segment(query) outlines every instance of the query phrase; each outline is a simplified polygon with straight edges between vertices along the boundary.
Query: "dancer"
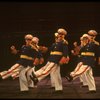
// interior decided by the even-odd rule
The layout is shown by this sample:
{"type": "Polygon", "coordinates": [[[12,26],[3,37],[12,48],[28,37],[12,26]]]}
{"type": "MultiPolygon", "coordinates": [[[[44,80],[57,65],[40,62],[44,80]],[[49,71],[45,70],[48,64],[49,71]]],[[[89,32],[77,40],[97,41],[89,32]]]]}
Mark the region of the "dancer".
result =
{"type": "MultiPolygon", "coordinates": [[[[98,48],[97,47],[93,42],[90,42],[90,37],[86,34],[84,34],[81,38],[81,42],[80,57],[80,61],[77,65],[75,69],[75,70],[70,73],[66,75],[66,78],[69,82],[73,80],[78,77],[84,73],[86,74],[87,82],[89,90],[88,94],[89,93],[96,93],[96,88],[95,81],[93,75],[92,68],[94,67],[95,59],[96,54],[100,54],[97,52],[96,52],[98,48]]],[[[100,55],[99,56],[100,58],[100,55]]]]}
{"type": "Polygon", "coordinates": [[[64,64],[68,63],[69,59],[68,52],[68,47],[66,41],[65,42],[64,38],[67,33],[67,31],[65,29],[61,28],[57,30],[58,34],[58,38],[56,42],[52,44],[50,52],[50,56],[49,57],[46,65],[37,71],[32,73],[32,76],[31,77],[34,83],[35,84],[36,84],[43,79],[48,75],[51,73],[53,73],[53,77],[55,90],[54,93],[62,93],[63,91],[62,81],[60,73],[60,64],[64,64]]]}

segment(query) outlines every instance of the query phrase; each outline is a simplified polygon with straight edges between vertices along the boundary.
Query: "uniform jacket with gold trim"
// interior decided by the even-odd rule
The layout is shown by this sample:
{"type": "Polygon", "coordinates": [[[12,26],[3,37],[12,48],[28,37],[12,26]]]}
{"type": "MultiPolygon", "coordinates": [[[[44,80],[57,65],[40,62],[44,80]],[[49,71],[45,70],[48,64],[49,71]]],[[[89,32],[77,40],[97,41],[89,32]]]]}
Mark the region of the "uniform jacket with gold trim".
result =
{"type": "Polygon", "coordinates": [[[63,56],[66,57],[68,56],[68,44],[66,42],[62,41],[61,42],[57,42],[53,43],[50,49],[50,53],[53,52],[54,52],[54,54],[50,54],[49,59],[48,57],[48,61],[56,63],[59,63],[60,60],[63,56]],[[56,53],[57,53],[57,54],[56,55],[56,53]],[[62,54],[62,55],[61,56],[61,54],[62,54]]]}
{"type": "Polygon", "coordinates": [[[82,47],[81,46],[80,53],[80,59],[79,57],[80,60],[78,61],[83,62],[84,65],[88,65],[92,67],[94,67],[95,61],[95,59],[97,56],[100,57],[100,45],[97,45],[93,42],[91,42],[86,45],[82,47]]]}

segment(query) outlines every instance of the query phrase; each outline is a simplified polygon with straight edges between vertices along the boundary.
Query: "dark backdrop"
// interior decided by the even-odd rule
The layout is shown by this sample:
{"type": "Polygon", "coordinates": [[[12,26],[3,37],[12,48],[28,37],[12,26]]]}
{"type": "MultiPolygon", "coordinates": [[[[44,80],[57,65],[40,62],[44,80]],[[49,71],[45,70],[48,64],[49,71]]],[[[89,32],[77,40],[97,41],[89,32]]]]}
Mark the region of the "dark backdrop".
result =
{"type": "MultiPolygon", "coordinates": [[[[24,35],[28,33],[30,33],[34,35],[35,36],[39,37],[40,41],[40,45],[44,45],[48,47],[49,47],[54,40],[54,34],[57,30],[57,29],[61,27],[65,28],[68,32],[68,35],[66,36],[66,40],[67,38],[69,42],[69,50],[72,49],[72,43],[75,41],[79,41],[79,37],[84,33],[91,29],[95,29],[98,33],[97,39],[100,43],[100,34],[99,36],[100,28],[100,21],[99,23],[100,15],[100,2],[0,2],[0,46],[0,71],[1,71],[8,68],[15,63],[15,62],[18,58],[18,57],[11,54],[10,51],[10,46],[13,45],[14,45],[19,49],[24,42],[24,35]]],[[[99,71],[95,70],[97,71],[94,73],[98,73],[99,75],[99,71]]],[[[99,69],[97,66],[96,69],[99,69]]]]}

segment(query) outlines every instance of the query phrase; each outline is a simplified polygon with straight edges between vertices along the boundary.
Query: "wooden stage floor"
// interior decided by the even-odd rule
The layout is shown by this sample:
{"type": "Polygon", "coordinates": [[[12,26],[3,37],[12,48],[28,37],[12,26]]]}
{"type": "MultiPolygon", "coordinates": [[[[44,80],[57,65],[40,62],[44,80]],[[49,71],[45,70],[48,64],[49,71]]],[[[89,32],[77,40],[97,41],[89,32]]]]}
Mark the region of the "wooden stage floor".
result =
{"type": "Polygon", "coordinates": [[[100,99],[100,77],[95,77],[97,89],[97,92],[93,94],[89,94],[85,93],[88,92],[88,88],[86,86],[85,88],[81,87],[81,85],[79,79],[74,80],[74,81],[69,83],[64,77],[62,77],[63,83],[63,94],[55,94],[51,93],[55,90],[54,89],[50,89],[50,80],[48,76],[47,78],[38,83],[38,87],[36,88],[31,88],[28,93],[24,93],[20,92],[19,87],[19,83],[18,79],[13,80],[11,79],[4,80],[0,80],[0,99],[96,99],[96,98],[100,99]]]}

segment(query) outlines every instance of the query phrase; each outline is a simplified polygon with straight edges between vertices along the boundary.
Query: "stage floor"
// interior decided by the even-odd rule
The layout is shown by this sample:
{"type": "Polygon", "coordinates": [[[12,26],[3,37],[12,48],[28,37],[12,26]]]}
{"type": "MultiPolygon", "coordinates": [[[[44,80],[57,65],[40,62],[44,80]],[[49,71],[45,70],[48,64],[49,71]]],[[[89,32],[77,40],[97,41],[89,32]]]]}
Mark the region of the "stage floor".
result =
{"type": "Polygon", "coordinates": [[[97,89],[97,92],[93,94],[88,94],[85,92],[88,92],[88,88],[86,87],[82,88],[84,87],[81,87],[81,85],[79,79],[74,80],[74,81],[69,83],[64,77],[62,77],[63,83],[63,94],[55,94],[51,93],[55,90],[53,89],[51,89],[50,86],[50,80],[48,76],[47,78],[38,83],[38,87],[36,88],[31,88],[28,93],[24,93],[20,92],[19,85],[19,83],[18,78],[14,80],[10,79],[4,80],[0,80],[0,99],[93,99],[97,98],[100,99],[100,77],[95,77],[97,89]]]}

